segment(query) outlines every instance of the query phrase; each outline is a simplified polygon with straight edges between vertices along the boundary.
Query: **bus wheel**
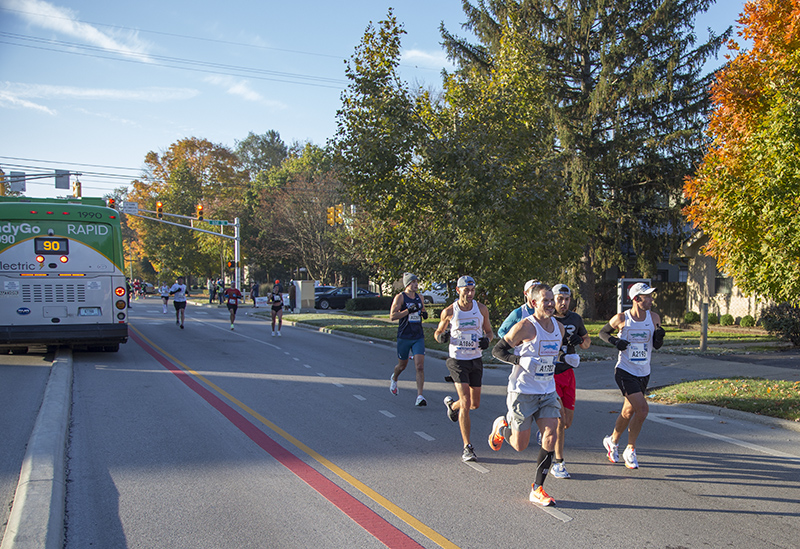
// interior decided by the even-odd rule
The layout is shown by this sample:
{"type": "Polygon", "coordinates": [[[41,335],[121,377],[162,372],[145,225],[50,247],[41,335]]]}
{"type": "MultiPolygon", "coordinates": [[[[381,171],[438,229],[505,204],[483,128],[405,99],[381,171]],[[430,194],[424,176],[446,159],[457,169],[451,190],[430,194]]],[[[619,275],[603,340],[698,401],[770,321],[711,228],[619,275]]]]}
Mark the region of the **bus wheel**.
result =
{"type": "Polygon", "coordinates": [[[15,348],[11,348],[11,354],[14,355],[18,355],[27,354],[28,352],[28,347],[13,347],[15,348]]]}
{"type": "Polygon", "coordinates": [[[120,347],[119,343],[116,344],[108,345],[103,346],[103,351],[106,352],[118,352],[120,347]]]}

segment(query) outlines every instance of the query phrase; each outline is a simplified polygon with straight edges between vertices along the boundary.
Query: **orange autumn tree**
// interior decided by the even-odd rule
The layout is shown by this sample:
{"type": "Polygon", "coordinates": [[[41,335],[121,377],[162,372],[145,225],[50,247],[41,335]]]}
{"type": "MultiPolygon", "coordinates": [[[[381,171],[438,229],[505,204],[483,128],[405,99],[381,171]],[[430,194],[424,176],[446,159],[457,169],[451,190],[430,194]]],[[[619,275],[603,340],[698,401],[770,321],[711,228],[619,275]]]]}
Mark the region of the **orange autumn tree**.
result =
{"type": "Polygon", "coordinates": [[[720,270],[733,277],[744,292],[760,294],[778,301],[799,302],[800,289],[800,0],[752,0],[746,4],[738,22],[742,27],[740,35],[753,43],[750,51],[740,51],[735,43],[730,44],[738,53],[718,75],[712,89],[714,109],[709,122],[711,145],[696,175],[685,182],[684,193],[690,202],[683,212],[710,239],[704,252],[716,258],[720,270]]]}

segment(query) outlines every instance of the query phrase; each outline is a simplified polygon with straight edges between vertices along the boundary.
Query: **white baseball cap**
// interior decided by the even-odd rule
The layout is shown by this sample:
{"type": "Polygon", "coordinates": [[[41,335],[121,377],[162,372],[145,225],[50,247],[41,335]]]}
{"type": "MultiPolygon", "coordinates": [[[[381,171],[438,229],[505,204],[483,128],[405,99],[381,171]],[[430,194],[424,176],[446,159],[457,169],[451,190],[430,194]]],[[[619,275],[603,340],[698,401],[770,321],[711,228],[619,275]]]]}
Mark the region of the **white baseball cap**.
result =
{"type": "Polygon", "coordinates": [[[534,279],[527,281],[524,286],[524,293],[527,293],[529,289],[533,286],[537,284],[540,284],[541,282],[535,279],[534,279]]]}
{"type": "Polygon", "coordinates": [[[649,286],[647,283],[641,282],[635,284],[629,288],[628,295],[632,301],[636,296],[641,295],[648,295],[657,290],[656,288],[649,286]]]}

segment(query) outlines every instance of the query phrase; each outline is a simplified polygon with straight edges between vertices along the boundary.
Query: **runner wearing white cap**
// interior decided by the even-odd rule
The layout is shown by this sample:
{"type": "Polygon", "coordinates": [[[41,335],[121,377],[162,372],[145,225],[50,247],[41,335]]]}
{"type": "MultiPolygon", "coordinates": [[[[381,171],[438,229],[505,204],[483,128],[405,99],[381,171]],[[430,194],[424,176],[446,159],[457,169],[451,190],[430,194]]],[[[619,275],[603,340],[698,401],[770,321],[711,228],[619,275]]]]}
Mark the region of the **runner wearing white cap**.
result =
{"type": "Polygon", "coordinates": [[[624,398],[623,408],[616,420],[612,434],[604,438],[603,442],[609,461],[616,464],[619,460],[618,443],[625,430],[628,429],[628,443],[623,455],[626,467],[632,469],[637,469],[636,441],[649,411],[649,407],[645,397],[651,370],[650,363],[653,349],[659,349],[663,344],[665,333],[658,314],[651,311],[653,300],[652,293],[657,290],[645,283],[637,283],[630,287],[629,296],[633,303],[630,310],[617,314],[600,330],[599,338],[617,347],[619,352],[615,372],[615,378],[624,398]],[[618,337],[611,335],[613,331],[618,331],[618,337]]]}
{"type": "Polygon", "coordinates": [[[477,461],[470,439],[471,424],[470,411],[478,408],[480,404],[483,368],[482,357],[482,350],[487,349],[494,336],[490,322],[488,309],[484,304],[474,301],[475,289],[475,280],[469,276],[461,276],[457,282],[458,300],[444,309],[440,316],[440,322],[434,334],[435,339],[441,343],[449,342],[449,357],[445,362],[453,380],[458,397],[457,401],[448,395],[444,400],[450,420],[459,424],[464,446],[462,457],[463,462],[477,461]]]}

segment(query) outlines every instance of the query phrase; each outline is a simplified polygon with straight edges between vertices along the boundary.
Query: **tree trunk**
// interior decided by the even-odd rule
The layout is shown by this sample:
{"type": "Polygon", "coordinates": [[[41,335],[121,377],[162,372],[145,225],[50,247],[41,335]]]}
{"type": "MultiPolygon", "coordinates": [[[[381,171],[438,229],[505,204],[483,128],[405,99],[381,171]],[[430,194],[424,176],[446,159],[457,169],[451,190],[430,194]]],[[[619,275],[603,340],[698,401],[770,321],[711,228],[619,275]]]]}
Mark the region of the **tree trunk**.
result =
{"type": "Polygon", "coordinates": [[[584,248],[584,252],[580,262],[580,271],[578,274],[578,294],[581,298],[577,305],[577,311],[584,319],[595,320],[596,310],[595,294],[596,282],[593,263],[591,242],[584,248]]]}

